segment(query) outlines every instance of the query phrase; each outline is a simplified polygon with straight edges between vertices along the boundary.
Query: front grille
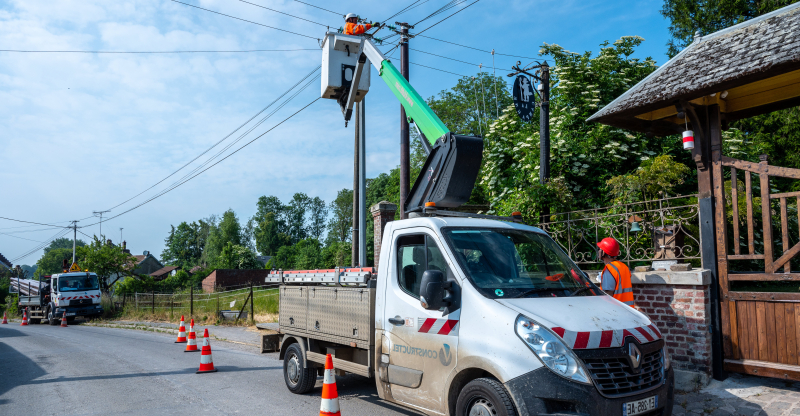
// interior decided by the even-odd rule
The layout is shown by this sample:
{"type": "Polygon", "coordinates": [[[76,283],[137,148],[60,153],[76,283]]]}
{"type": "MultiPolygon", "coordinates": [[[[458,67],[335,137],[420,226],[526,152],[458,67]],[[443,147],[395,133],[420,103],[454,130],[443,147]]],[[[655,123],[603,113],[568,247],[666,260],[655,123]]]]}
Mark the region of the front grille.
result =
{"type": "Polygon", "coordinates": [[[92,299],[79,299],[75,300],[70,300],[69,302],[69,306],[74,306],[91,305],[92,303],[92,299]]]}
{"type": "Polygon", "coordinates": [[[662,350],[659,349],[648,354],[643,354],[641,366],[641,370],[637,375],[631,372],[629,361],[624,357],[587,358],[583,360],[599,391],[603,394],[610,397],[619,396],[625,396],[645,391],[658,386],[663,382],[664,374],[662,366],[662,350]]]}

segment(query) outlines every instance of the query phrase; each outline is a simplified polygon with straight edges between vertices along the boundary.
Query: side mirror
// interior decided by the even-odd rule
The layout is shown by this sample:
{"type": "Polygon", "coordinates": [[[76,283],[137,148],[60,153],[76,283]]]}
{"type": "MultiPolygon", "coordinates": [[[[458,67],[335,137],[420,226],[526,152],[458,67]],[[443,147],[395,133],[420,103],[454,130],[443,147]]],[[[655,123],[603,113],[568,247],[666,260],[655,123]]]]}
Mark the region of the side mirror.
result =
{"type": "Polygon", "coordinates": [[[445,277],[442,271],[436,270],[428,270],[423,273],[420,288],[420,298],[421,306],[427,310],[438,310],[444,306],[445,282],[445,277]]]}

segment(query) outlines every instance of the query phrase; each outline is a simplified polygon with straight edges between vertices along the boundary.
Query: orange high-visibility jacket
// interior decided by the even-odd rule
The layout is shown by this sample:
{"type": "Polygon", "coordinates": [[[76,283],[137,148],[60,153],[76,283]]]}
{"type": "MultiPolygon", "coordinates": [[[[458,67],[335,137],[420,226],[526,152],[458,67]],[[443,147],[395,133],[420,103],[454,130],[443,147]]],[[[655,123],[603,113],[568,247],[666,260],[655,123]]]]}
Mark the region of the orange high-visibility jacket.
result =
{"type": "Polygon", "coordinates": [[[344,34],[353,35],[359,35],[365,33],[365,31],[371,29],[372,25],[368,24],[364,25],[360,25],[355,23],[351,23],[347,22],[344,29],[344,34]]]}
{"type": "Polygon", "coordinates": [[[634,299],[632,291],[631,277],[631,273],[628,267],[623,263],[619,261],[614,261],[607,264],[603,271],[604,274],[607,269],[615,279],[616,283],[615,289],[612,297],[634,308],[634,299]]]}

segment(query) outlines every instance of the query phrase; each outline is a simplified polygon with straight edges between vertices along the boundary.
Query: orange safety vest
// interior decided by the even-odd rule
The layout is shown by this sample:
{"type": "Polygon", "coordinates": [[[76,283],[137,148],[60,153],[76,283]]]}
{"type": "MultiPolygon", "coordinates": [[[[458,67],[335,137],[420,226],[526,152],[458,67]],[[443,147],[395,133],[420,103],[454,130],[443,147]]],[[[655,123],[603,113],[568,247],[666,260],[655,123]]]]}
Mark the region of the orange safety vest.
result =
{"type": "Polygon", "coordinates": [[[359,35],[372,28],[372,25],[368,24],[364,25],[359,25],[354,23],[346,22],[344,30],[344,34],[351,35],[359,35]]]}
{"type": "Polygon", "coordinates": [[[623,263],[619,261],[614,261],[607,264],[602,273],[601,277],[607,269],[615,279],[616,283],[615,289],[612,297],[629,306],[634,307],[634,297],[632,292],[631,275],[629,268],[623,263]]]}

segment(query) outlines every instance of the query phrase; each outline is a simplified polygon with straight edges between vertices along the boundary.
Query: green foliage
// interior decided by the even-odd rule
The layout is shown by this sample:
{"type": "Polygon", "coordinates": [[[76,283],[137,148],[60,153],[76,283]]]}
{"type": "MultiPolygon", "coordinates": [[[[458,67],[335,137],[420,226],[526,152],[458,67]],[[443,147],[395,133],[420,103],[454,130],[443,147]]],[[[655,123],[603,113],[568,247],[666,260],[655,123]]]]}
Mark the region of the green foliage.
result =
{"type": "Polygon", "coordinates": [[[326,246],[322,251],[322,264],[321,268],[333,268],[337,267],[350,266],[352,251],[352,244],[349,242],[334,242],[326,246]]]}
{"type": "MultiPolygon", "coordinates": [[[[36,266],[35,277],[59,273],[63,271],[63,260],[68,258],[68,262],[71,263],[73,254],[71,245],[69,248],[53,248],[49,250],[37,261],[36,266]]],[[[85,245],[78,248],[76,251],[85,247],[85,245]]]]}
{"type": "MultiPolygon", "coordinates": [[[[69,249],[71,253],[73,246],[73,239],[61,237],[56,239],[52,241],[48,247],[44,248],[44,254],[46,254],[50,251],[54,249],[69,249]]],[[[84,241],[78,238],[75,242],[76,247],[81,247],[87,245],[84,241]]]]}
{"type": "Polygon", "coordinates": [[[650,160],[655,155],[681,151],[679,140],[647,138],[644,134],[636,134],[596,123],[587,123],[585,119],[655,70],[655,63],[650,57],[643,60],[630,57],[644,39],[634,36],[626,36],[612,43],[603,42],[599,54],[571,52],[556,44],[545,44],[539,53],[551,56],[555,62],[551,75],[551,182],[543,186],[539,184],[539,135],[538,116],[530,123],[521,122],[512,105],[507,107],[500,119],[493,123],[485,137],[484,164],[479,183],[485,187],[494,212],[506,214],[519,210],[528,218],[536,218],[542,206],[550,206],[553,213],[572,208],[583,208],[609,205],[611,197],[605,190],[607,181],[613,177],[633,171],[643,162],[650,160]]]}
{"type": "Polygon", "coordinates": [[[679,185],[683,184],[685,177],[690,173],[690,169],[685,165],[674,161],[670,155],[661,155],[643,162],[637,170],[627,174],[616,176],[609,180],[608,184],[614,199],[614,204],[625,204],[635,202],[647,201],[662,198],[668,195],[679,185]]]}
{"type": "MultiPolygon", "coordinates": [[[[502,109],[513,104],[513,100],[504,77],[500,76],[495,77],[488,73],[482,72],[473,77],[461,77],[455,86],[448,90],[442,90],[436,97],[432,97],[427,100],[429,106],[452,132],[463,135],[481,136],[487,129],[492,120],[496,119],[502,109]],[[495,90],[497,94],[497,102],[495,99],[495,90]],[[497,103],[498,108],[494,108],[497,103]]],[[[427,138],[433,140],[439,138],[427,138]]]]}
{"type": "Polygon", "coordinates": [[[215,264],[219,261],[219,257],[227,244],[248,247],[252,246],[252,239],[247,230],[242,227],[234,211],[230,209],[224,212],[218,224],[212,222],[209,227],[209,231],[201,259],[201,263],[206,264],[215,264]]]}
{"type": "Polygon", "coordinates": [[[696,31],[699,31],[701,35],[707,35],[720,30],[794,3],[796,0],[761,0],[757,1],[741,0],[665,0],[661,12],[664,17],[670,20],[669,32],[672,37],[667,44],[669,57],[673,57],[692,42],[696,31]]]}
{"type": "Polygon", "coordinates": [[[303,193],[296,193],[288,204],[284,204],[275,196],[261,196],[257,204],[257,211],[250,221],[253,225],[256,246],[263,255],[275,255],[280,248],[287,244],[292,244],[307,238],[321,239],[325,231],[328,212],[328,207],[323,200],[318,197],[312,198],[303,193]]]}
{"type": "Polygon", "coordinates": [[[166,264],[178,266],[185,268],[190,268],[200,263],[208,234],[210,231],[210,224],[203,220],[191,223],[181,222],[177,228],[171,225],[171,230],[168,236],[165,240],[165,248],[161,256],[161,260],[166,264]]]}
{"type": "Polygon", "coordinates": [[[353,209],[353,191],[349,189],[343,189],[337,192],[337,196],[330,204],[329,210],[332,214],[328,226],[328,236],[326,240],[328,245],[339,242],[346,242],[351,240],[353,209]]]}
{"type": "Polygon", "coordinates": [[[217,269],[261,269],[262,265],[258,261],[255,254],[251,250],[246,247],[228,242],[222,251],[215,264],[217,269]]]}
{"type": "Polygon", "coordinates": [[[118,277],[128,274],[135,267],[136,259],[130,254],[123,252],[121,247],[107,244],[99,238],[95,236],[91,244],[77,248],[76,261],[81,267],[97,274],[103,291],[108,291],[107,279],[115,275],[118,277]]]}
{"type": "Polygon", "coordinates": [[[281,231],[282,227],[274,212],[267,212],[264,216],[260,218],[260,222],[256,225],[255,230],[256,247],[261,254],[274,256],[281,247],[291,244],[291,240],[289,236],[281,231]]]}

